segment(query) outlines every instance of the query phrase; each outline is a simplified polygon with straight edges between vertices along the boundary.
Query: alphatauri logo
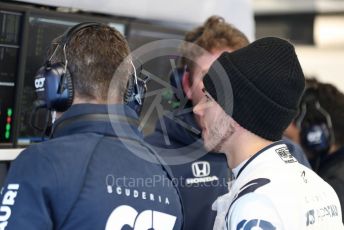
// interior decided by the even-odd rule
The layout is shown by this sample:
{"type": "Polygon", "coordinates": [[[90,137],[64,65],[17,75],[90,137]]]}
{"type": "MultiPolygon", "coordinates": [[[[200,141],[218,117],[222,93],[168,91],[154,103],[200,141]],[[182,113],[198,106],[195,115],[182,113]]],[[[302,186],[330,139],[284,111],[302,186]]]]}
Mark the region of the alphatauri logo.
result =
{"type": "Polygon", "coordinates": [[[45,78],[43,77],[41,78],[39,78],[35,79],[35,86],[36,90],[38,88],[40,88],[44,86],[45,78]]]}
{"type": "Polygon", "coordinates": [[[120,230],[124,228],[127,229],[140,230],[144,229],[165,230],[173,230],[177,217],[166,213],[150,210],[146,210],[139,213],[133,207],[126,205],[122,205],[113,210],[108,219],[106,225],[105,230],[120,230]]]}
{"type": "MultiPolygon", "coordinates": [[[[238,224],[236,229],[239,230],[276,230],[276,228],[273,224],[268,221],[264,220],[253,219],[251,220],[243,220],[238,224]]],[[[229,229],[228,227],[230,226],[227,226],[228,230],[229,229]]]]}
{"type": "Polygon", "coordinates": [[[3,197],[2,203],[0,207],[0,229],[2,230],[6,229],[8,222],[11,216],[11,209],[15,203],[15,199],[19,190],[19,184],[10,184],[7,186],[7,190],[3,197]]]}
{"type": "Polygon", "coordinates": [[[209,175],[210,173],[210,166],[209,162],[203,161],[199,161],[201,162],[196,162],[192,164],[192,171],[194,176],[197,177],[204,177],[209,175]]]}
{"type": "Polygon", "coordinates": [[[306,215],[307,219],[306,226],[307,226],[311,225],[315,223],[315,213],[313,209],[309,211],[308,211],[306,215]]]}

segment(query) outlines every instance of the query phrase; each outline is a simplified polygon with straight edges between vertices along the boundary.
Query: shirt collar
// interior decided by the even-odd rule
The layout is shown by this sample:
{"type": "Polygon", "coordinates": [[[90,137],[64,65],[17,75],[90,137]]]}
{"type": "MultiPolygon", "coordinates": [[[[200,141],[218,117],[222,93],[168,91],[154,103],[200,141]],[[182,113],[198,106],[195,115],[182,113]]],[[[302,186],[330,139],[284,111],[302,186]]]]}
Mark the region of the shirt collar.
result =
{"type": "Polygon", "coordinates": [[[240,167],[237,173],[235,178],[238,178],[240,175],[251,162],[258,157],[262,155],[266,155],[267,152],[273,151],[280,147],[282,145],[287,148],[285,142],[282,140],[275,142],[265,147],[259,151],[251,157],[243,162],[241,163],[245,163],[243,165],[239,164],[240,167]]]}
{"type": "Polygon", "coordinates": [[[136,137],[142,140],[142,134],[138,130],[138,125],[139,123],[137,114],[128,106],[121,104],[105,105],[107,104],[77,104],[72,106],[54,123],[53,127],[52,138],[74,134],[79,133],[84,133],[88,132],[97,133],[104,135],[113,136],[129,137],[131,138],[136,137]]]}

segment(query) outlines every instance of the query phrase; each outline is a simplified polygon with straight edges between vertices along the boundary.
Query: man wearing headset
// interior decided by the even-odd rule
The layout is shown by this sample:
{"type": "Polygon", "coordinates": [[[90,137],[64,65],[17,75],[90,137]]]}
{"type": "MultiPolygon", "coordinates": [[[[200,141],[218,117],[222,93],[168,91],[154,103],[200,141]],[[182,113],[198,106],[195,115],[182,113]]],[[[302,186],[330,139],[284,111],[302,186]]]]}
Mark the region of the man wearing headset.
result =
{"type": "Polygon", "coordinates": [[[283,132],[292,120],[296,114],[299,102],[305,86],[303,73],[294,49],[293,45],[282,39],[270,37],[258,40],[243,48],[231,53],[223,53],[213,64],[203,80],[204,92],[202,99],[193,109],[194,113],[199,117],[201,125],[205,148],[226,154],[228,166],[234,171],[235,179],[229,193],[219,198],[212,207],[218,211],[214,230],[233,229],[344,229],[341,217],[341,209],[338,197],[333,189],[317,175],[313,171],[302,165],[291,155],[285,142],[281,140],[283,132]],[[216,64],[222,65],[226,72],[218,74],[216,64]]]}
{"type": "Polygon", "coordinates": [[[306,90],[302,98],[299,111],[299,114],[287,131],[286,135],[299,141],[310,159],[314,170],[327,182],[333,187],[339,197],[342,207],[344,207],[344,94],[331,84],[320,82],[313,78],[306,80],[306,90]]]}
{"type": "Polygon", "coordinates": [[[123,103],[123,98],[128,98],[126,87],[131,80],[132,64],[129,56],[129,48],[123,36],[116,30],[104,24],[92,23],[83,23],[73,27],[53,42],[49,59],[36,78],[45,84],[37,84],[36,91],[40,94],[41,104],[49,109],[64,113],[53,125],[52,140],[28,147],[12,164],[1,195],[0,229],[26,230],[51,229],[120,229],[128,227],[134,229],[182,229],[182,212],[179,196],[170,178],[169,170],[159,164],[155,153],[146,146],[137,128],[137,114],[123,103]]]}

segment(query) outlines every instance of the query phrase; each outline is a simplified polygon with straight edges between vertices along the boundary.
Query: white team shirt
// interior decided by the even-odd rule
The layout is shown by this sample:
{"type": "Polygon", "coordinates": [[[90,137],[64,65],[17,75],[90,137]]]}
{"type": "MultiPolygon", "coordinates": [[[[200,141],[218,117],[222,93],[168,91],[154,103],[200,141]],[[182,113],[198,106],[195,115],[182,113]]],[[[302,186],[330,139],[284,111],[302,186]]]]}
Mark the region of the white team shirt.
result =
{"type": "Polygon", "coordinates": [[[342,221],[342,213],[339,200],[333,188],[320,178],[316,173],[304,166],[298,163],[296,159],[290,154],[286,145],[281,141],[273,144],[262,150],[249,159],[240,169],[236,174],[236,178],[231,187],[229,193],[218,198],[213,205],[213,209],[217,211],[217,215],[214,226],[214,230],[248,230],[252,229],[269,230],[276,229],[293,230],[312,229],[339,230],[344,229],[342,221]]]}

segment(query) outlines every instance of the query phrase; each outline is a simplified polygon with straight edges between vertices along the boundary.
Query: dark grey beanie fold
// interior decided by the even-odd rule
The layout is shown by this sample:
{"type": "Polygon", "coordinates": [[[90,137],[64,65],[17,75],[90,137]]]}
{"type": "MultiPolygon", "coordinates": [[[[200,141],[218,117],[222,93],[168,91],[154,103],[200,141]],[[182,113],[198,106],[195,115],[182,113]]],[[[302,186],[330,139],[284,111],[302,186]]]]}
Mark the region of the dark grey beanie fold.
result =
{"type": "Polygon", "coordinates": [[[225,111],[229,115],[244,128],[268,140],[276,141],[281,139],[283,132],[293,119],[296,114],[300,98],[304,89],[304,76],[293,46],[287,41],[277,38],[264,38],[254,42],[246,47],[231,53],[223,53],[217,60],[225,70],[227,76],[217,76],[211,68],[203,80],[205,88],[214,98],[225,111]],[[223,91],[217,86],[221,78],[229,78],[232,87],[233,99],[233,111],[227,111],[225,105],[228,98],[223,91]]]}

